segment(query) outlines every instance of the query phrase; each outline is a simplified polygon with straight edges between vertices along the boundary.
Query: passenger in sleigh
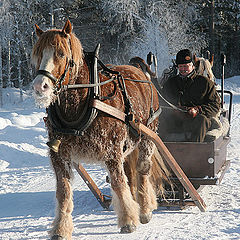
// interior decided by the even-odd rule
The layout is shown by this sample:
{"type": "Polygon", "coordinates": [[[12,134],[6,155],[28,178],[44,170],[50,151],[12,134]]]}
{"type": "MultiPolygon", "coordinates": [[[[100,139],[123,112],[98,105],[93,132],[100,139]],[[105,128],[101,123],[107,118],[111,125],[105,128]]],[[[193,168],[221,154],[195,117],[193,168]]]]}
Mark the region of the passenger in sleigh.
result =
{"type": "MultiPolygon", "coordinates": [[[[170,109],[169,104],[162,100],[162,105],[168,106],[168,108],[163,108],[160,116],[159,133],[160,137],[165,141],[168,141],[169,134],[174,133],[185,133],[184,139],[179,141],[200,142],[204,141],[207,132],[211,125],[211,119],[219,113],[220,107],[220,98],[216,90],[214,82],[203,76],[196,74],[195,67],[193,63],[193,57],[191,51],[187,49],[183,49],[178,52],[176,56],[176,62],[179,74],[167,80],[162,89],[162,96],[169,102],[177,107],[170,109]]],[[[174,140],[178,141],[178,139],[174,140]]]]}

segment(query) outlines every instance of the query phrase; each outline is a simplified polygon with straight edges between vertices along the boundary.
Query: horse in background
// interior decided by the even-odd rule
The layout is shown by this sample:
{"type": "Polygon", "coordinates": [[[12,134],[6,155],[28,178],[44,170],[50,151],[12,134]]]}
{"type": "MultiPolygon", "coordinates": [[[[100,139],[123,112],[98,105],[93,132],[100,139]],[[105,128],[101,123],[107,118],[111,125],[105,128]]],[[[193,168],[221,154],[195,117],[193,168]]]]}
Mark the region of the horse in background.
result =
{"type": "Polygon", "coordinates": [[[197,57],[195,53],[193,56],[193,60],[197,74],[202,75],[209,78],[210,80],[214,82],[216,78],[215,77],[212,70],[213,65],[214,61],[214,55],[210,56],[212,57],[208,59],[201,57],[197,57]]]}
{"type": "MultiPolygon", "coordinates": [[[[58,140],[60,144],[57,151],[50,149],[49,154],[56,177],[56,195],[57,203],[56,214],[50,234],[51,239],[71,239],[73,228],[72,216],[73,206],[72,178],[73,174],[73,163],[84,162],[89,164],[96,163],[105,165],[109,173],[112,190],[112,204],[116,213],[121,233],[129,233],[135,231],[139,222],[146,223],[150,221],[153,210],[157,208],[156,194],[150,180],[150,176],[152,169],[152,160],[156,148],[153,142],[146,137],[132,133],[127,116],[134,115],[135,119],[146,125],[153,111],[157,111],[159,106],[157,93],[151,82],[140,69],[128,65],[114,66],[108,71],[104,68],[97,72],[99,82],[95,84],[91,83],[92,76],[87,58],[88,54],[84,53],[80,41],[72,32],[72,25],[68,19],[62,29],[42,30],[36,24],[36,32],[38,39],[32,50],[32,60],[38,72],[33,84],[35,97],[37,103],[47,108],[47,117],[45,121],[50,141],[58,140]],[[127,165],[130,172],[133,166],[137,172],[137,190],[132,193],[127,180],[126,169],[124,165],[125,161],[133,153],[136,163],[127,165]],[[124,113],[127,117],[122,120],[105,110],[92,105],[95,99],[117,112],[124,113]]],[[[156,132],[158,127],[158,120],[156,117],[147,127],[156,132]]],[[[155,155],[156,167],[161,167],[163,174],[165,167],[163,162],[155,155]]]]}
{"type": "Polygon", "coordinates": [[[152,72],[149,65],[144,61],[145,60],[137,56],[135,57],[134,57],[130,59],[129,64],[137,68],[141,69],[148,78],[150,81],[151,79],[156,77],[156,73],[152,72]]]}
{"type": "Polygon", "coordinates": [[[152,71],[150,68],[150,66],[140,57],[137,56],[130,59],[129,64],[137,68],[141,69],[148,79],[152,81],[154,85],[157,89],[158,90],[160,90],[161,86],[160,88],[159,82],[157,77],[157,73],[152,71]]]}

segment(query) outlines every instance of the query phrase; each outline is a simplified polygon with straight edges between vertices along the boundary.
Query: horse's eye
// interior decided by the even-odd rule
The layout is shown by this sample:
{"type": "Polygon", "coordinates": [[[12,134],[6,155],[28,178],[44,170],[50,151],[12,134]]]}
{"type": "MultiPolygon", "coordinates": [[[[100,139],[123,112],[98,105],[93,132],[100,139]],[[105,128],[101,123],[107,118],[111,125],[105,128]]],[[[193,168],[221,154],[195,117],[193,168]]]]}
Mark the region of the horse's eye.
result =
{"type": "Polygon", "coordinates": [[[65,57],[63,56],[65,56],[63,51],[61,50],[60,49],[57,53],[58,57],[63,58],[65,57]]]}

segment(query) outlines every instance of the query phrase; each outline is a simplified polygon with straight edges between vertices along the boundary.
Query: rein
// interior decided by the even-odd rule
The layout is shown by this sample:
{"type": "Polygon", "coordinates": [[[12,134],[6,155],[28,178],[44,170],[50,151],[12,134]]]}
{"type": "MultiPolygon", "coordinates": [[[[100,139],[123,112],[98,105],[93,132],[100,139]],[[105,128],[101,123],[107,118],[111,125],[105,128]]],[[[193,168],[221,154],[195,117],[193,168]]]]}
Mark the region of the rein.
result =
{"type": "MultiPolygon", "coordinates": [[[[64,90],[70,89],[83,88],[89,88],[102,86],[115,80],[116,80],[116,76],[112,76],[110,79],[100,83],[90,84],[78,84],[66,85],[62,85],[61,89],[62,88],[64,90]]],[[[160,97],[170,106],[159,106],[162,108],[178,110],[182,112],[187,112],[187,111],[180,108],[174,105],[165,99],[156,88],[159,97],[160,97]]],[[[151,92],[153,92],[152,85],[155,85],[151,82],[146,80],[138,80],[134,79],[124,78],[124,80],[132,81],[133,82],[148,83],[151,88],[151,92]]],[[[121,76],[120,73],[117,77],[121,76]]]]}

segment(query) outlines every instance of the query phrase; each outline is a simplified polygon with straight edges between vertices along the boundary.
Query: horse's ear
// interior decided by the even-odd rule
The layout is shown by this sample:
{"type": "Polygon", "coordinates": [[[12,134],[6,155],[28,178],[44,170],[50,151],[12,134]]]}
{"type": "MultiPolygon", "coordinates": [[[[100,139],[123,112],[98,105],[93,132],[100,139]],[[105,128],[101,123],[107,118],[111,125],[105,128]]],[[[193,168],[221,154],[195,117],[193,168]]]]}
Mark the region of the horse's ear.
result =
{"type": "Polygon", "coordinates": [[[210,57],[209,61],[211,65],[212,66],[213,66],[214,60],[214,54],[212,54],[211,59],[210,57]]]}
{"type": "Polygon", "coordinates": [[[194,66],[199,60],[196,55],[196,53],[194,53],[193,56],[193,60],[194,66]]]}
{"type": "Polygon", "coordinates": [[[40,29],[40,28],[36,23],[35,25],[35,30],[38,37],[40,37],[44,31],[40,29]]]}
{"type": "Polygon", "coordinates": [[[70,21],[68,20],[70,19],[68,19],[65,24],[62,30],[63,33],[66,34],[70,34],[72,31],[72,26],[70,21]]]}

